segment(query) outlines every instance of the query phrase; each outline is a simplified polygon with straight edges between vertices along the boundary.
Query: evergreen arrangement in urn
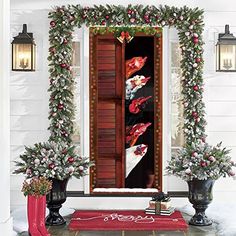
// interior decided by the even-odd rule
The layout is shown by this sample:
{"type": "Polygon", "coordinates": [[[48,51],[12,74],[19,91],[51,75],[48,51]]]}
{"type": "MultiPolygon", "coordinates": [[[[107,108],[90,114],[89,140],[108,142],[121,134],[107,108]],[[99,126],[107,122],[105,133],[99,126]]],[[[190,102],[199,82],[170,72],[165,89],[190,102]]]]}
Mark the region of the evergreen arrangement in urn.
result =
{"type": "Polygon", "coordinates": [[[221,143],[217,144],[216,146],[212,146],[207,143],[202,141],[203,140],[199,140],[190,144],[186,144],[186,146],[182,148],[174,155],[172,157],[168,164],[167,168],[167,173],[174,175],[183,179],[183,180],[190,181],[194,179],[202,180],[211,179],[215,180],[221,177],[227,177],[225,176],[235,177],[235,173],[233,169],[236,165],[231,159],[229,155],[230,150],[221,147],[221,143]]]}
{"type": "Polygon", "coordinates": [[[87,170],[92,164],[87,157],[82,157],[77,154],[77,151],[75,146],[62,142],[61,143],[49,142],[45,142],[43,143],[37,143],[30,147],[25,147],[25,151],[20,157],[21,161],[16,161],[16,166],[19,168],[14,171],[15,174],[22,173],[26,175],[26,178],[30,178],[42,176],[48,178],[46,179],[53,178],[63,180],[68,178],[72,176],[79,178],[87,174],[87,170]]]}

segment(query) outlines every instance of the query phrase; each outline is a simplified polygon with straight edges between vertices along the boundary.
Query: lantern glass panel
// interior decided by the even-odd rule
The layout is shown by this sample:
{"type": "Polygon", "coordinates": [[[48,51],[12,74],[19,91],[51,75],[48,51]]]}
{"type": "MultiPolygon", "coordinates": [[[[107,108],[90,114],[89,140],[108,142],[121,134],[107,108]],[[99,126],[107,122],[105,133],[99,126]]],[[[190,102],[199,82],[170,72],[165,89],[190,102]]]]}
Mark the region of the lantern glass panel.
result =
{"type": "Polygon", "coordinates": [[[222,45],[218,45],[217,54],[218,61],[217,62],[217,68],[222,71],[235,71],[236,69],[236,45],[224,45],[220,44],[222,45]]]}
{"type": "Polygon", "coordinates": [[[36,63],[36,58],[35,60],[36,56],[36,45],[35,44],[31,45],[32,47],[32,56],[31,54],[32,62],[32,70],[35,71],[36,63]]]}
{"type": "Polygon", "coordinates": [[[33,70],[32,65],[35,63],[33,58],[35,54],[33,53],[32,49],[35,48],[35,47],[32,48],[32,44],[13,44],[13,70],[33,70]]]}

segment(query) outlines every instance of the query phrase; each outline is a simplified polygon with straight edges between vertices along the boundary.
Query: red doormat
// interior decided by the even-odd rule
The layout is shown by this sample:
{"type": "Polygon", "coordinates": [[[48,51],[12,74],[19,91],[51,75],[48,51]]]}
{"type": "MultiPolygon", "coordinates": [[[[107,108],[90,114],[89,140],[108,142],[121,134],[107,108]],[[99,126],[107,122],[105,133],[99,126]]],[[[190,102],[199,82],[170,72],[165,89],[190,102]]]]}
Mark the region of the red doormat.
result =
{"type": "Polygon", "coordinates": [[[91,211],[77,210],[72,216],[71,220],[69,224],[69,229],[78,231],[81,230],[96,230],[100,231],[105,230],[155,230],[170,231],[187,230],[188,226],[179,211],[175,211],[171,216],[147,215],[144,211],[132,211],[128,210],[124,211],[109,210],[103,211],[91,211]]]}

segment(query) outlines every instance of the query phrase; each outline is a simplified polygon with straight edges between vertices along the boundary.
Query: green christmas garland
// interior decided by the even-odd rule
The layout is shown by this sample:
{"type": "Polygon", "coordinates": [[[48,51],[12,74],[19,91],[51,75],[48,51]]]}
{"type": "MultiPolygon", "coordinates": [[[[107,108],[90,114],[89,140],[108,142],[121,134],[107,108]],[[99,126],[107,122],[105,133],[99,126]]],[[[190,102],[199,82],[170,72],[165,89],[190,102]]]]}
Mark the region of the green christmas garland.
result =
{"type": "Polygon", "coordinates": [[[51,94],[49,104],[50,112],[49,116],[50,124],[50,140],[57,142],[65,141],[71,143],[71,136],[73,132],[74,107],[73,102],[73,88],[75,82],[71,72],[72,52],[72,33],[75,28],[84,25],[88,26],[111,27],[144,27],[155,27],[174,26],[178,30],[179,40],[182,55],[181,66],[183,78],[182,83],[183,87],[182,92],[183,96],[184,114],[184,132],[186,143],[191,143],[199,139],[205,139],[205,130],[206,122],[204,117],[205,113],[205,107],[202,99],[203,87],[203,80],[202,76],[203,70],[203,45],[202,34],[204,25],[203,22],[203,10],[196,8],[192,9],[185,6],[180,8],[165,6],[158,7],[154,6],[130,5],[126,7],[112,5],[87,7],[83,7],[79,5],[69,5],[67,6],[57,7],[49,13],[50,23],[50,27],[49,36],[50,46],[49,50],[50,54],[48,58],[50,69],[50,85],[49,90],[51,94]]]}

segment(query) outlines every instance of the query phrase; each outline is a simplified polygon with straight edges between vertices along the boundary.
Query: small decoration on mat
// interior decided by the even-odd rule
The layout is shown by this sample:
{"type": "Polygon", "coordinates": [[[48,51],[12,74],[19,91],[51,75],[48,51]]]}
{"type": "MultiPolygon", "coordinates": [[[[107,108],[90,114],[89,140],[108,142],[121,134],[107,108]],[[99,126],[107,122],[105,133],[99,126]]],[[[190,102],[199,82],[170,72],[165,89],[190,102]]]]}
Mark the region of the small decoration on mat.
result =
{"type": "Polygon", "coordinates": [[[163,192],[159,192],[154,196],[153,195],[152,200],[149,201],[149,207],[145,209],[145,213],[148,214],[166,215],[171,215],[175,210],[173,206],[172,208],[171,201],[171,200],[169,196],[163,192]]]}
{"type": "Polygon", "coordinates": [[[136,125],[129,127],[131,126],[127,126],[126,129],[126,143],[130,145],[130,147],[134,146],[136,142],[140,135],[141,136],[151,124],[149,121],[148,123],[144,124],[145,123],[141,123],[135,124],[136,125]]]}
{"type": "Polygon", "coordinates": [[[129,109],[130,113],[136,114],[138,113],[145,108],[146,103],[147,105],[147,100],[151,98],[153,96],[149,96],[147,97],[142,97],[132,100],[131,104],[129,105],[129,109]]]}
{"type": "Polygon", "coordinates": [[[152,199],[154,201],[165,201],[165,202],[170,200],[170,199],[169,195],[164,193],[165,192],[159,192],[153,196],[152,199]]]}
{"type": "Polygon", "coordinates": [[[137,75],[131,78],[126,81],[126,99],[129,100],[133,99],[135,95],[136,92],[145,85],[146,85],[146,84],[150,78],[151,77],[146,77],[142,75],[137,75]]]}
{"type": "Polygon", "coordinates": [[[126,79],[127,79],[133,74],[141,69],[144,65],[147,59],[147,57],[134,57],[128,60],[126,60],[126,79]]]}

